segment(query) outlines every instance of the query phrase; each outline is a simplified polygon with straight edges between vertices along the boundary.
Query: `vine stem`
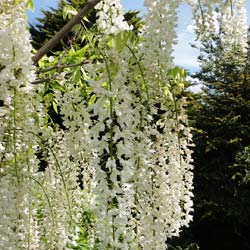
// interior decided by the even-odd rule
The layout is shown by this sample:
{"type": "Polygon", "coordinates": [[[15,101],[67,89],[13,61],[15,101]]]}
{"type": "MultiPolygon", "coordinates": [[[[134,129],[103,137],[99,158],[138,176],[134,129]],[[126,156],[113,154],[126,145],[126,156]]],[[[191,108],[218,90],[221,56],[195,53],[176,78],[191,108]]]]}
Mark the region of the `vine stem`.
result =
{"type": "MultiPolygon", "coordinates": [[[[113,160],[114,159],[113,144],[114,146],[113,137],[114,122],[113,107],[113,97],[111,96],[109,97],[110,107],[110,117],[112,121],[109,132],[110,134],[110,156],[113,160]]],[[[108,74],[109,91],[112,92],[112,79],[110,70],[106,56],[100,51],[100,53],[102,56],[104,60],[106,69],[108,74]]],[[[112,215],[112,233],[113,241],[115,241],[115,230],[114,221],[115,217],[116,216],[112,215]]],[[[112,248],[115,250],[115,247],[112,248]]],[[[112,174],[112,169],[111,172],[112,174]]]]}
{"type": "Polygon", "coordinates": [[[84,60],[78,63],[68,64],[60,64],[60,63],[55,65],[48,68],[42,69],[36,71],[37,74],[44,73],[57,69],[73,68],[76,67],[81,66],[85,64],[88,64],[89,62],[88,60],[84,60]]]}
{"type": "Polygon", "coordinates": [[[204,13],[201,2],[202,1],[198,0],[199,8],[201,12],[202,18],[202,22],[203,28],[202,33],[206,32],[205,31],[205,20],[204,13]]]}
{"type": "Polygon", "coordinates": [[[178,129],[177,133],[178,139],[179,156],[180,167],[182,165],[181,162],[181,143],[179,129],[180,126],[178,117],[177,104],[176,96],[175,95],[173,91],[174,106],[175,112],[176,125],[178,129]]]}
{"type": "Polygon", "coordinates": [[[37,180],[31,176],[29,178],[35,182],[35,183],[39,185],[43,192],[48,203],[50,211],[51,211],[52,218],[51,222],[52,221],[53,228],[55,224],[54,217],[54,211],[48,195],[43,185],[37,180]]]}
{"type": "Polygon", "coordinates": [[[230,0],[230,4],[231,14],[232,17],[234,15],[233,6],[232,0],[230,0]]]}
{"type": "MultiPolygon", "coordinates": [[[[28,200],[29,208],[28,212],[29,210],[28,217],[28,250],[30,250],[30,245],[31,229],[31,203],[32,203],[31,200],[30,196],[31,190],[31,185],[30,181],[31,177],[30,179],[31,176],[29,176],[28,181],[28,196],[29,194],[28,200]]],[[[28,172],[29,174],[31,170],[30,169],[30,165],[28,159],[27,161],[28,168],[28,172]]]]}
{"type": "Polygon", "coordinates": [[[142,77],[146,92],[147,98],[147,105],[148,107],[149,98],[150,100],[148,86],[144,76],[144,71],[143,73],[142,67],[135,53],[131,47],[127,44],[126,45],[126,46],[129,50],[136,61],[136,63],[138,67],[142,77]]]}
{"type": "Polygon", "coordinates": [[[14,166],[15,176],[17,179],[17,185],[19,185],[20,184],[19,175],[18,167],[17,162],[17,158],[16,141],[17,137],[16,130],[16,110],[17,106],[16,103],[16,99],[17,91],[15,87],[14,86],[14,90],[13,107],[13,138],[14,142],[13,145],[14,161],[14,166]]]}

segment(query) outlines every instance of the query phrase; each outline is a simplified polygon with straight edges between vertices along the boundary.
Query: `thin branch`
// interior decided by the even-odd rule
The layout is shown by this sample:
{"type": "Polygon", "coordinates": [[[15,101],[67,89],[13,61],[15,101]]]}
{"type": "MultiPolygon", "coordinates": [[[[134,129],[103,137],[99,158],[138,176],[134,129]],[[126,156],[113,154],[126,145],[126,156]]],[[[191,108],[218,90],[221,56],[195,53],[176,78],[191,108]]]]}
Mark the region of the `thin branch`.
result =
{"type": "Polygon", "coordinates": [[[42,79],[38,79],[30,83],[33,84],[39,84],[49,82],[53,79],[50,78],[46,78],[42,79]]]}
{"type": "Polygon", "coordinates": [[[205,18],[204,13],[201,2],[202,1],[198,0],[199,8],[201,12],[202,18],[202,25],[203,25],[202,29],[202,33],[206,32],[205,31],[205,18]]]}
{"type": "Polygon", "coordinates": [[[232,0],[230,0],[230,4],[231,14],[232,17],[234,14],[233,5],[232,0]]]}
{"type": "Polygon", "coordinates": [[[85,5],[78,13],[78,14],[73,17],[64,27],[49,40],[44,46],[39,49],[35,56],[32,57],[33,63],[35,64],[46,54],[59,43],[60,40],[65,37],[68,33],[73,27],[75,25],[81,22],[82,18],[87,15],[90,10],[94,8],[95,5],[101,1],[102,0],[89,0],[85,5]]]}
{"type": "Polygon", "coordinates": [[[88,61],[80,61],[82,62],[71,64],[58,64],[54,66],[47,68],[36,71],[37,74],[43,73],[51,71],[55,69],[59,69],[70,68],[81,66],[84,64],[86,64],[90,62],[88,61]]]}

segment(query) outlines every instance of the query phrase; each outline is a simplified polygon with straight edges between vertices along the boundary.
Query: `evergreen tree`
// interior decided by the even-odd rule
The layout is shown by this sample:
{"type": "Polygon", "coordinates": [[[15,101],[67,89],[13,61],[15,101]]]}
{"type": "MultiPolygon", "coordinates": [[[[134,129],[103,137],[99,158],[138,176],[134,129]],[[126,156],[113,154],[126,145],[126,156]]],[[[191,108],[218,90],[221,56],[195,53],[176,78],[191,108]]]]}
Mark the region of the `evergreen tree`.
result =
{"type": "Polygon", "coordinates": [[[193,241],[197,242],[202,250],[216,250],[229,249],[245,250],[250,249],[250,225],[249,221],[250,213],[250,194],[249,183],[242,181],[248,167],[247,164],[239,164],[239,156],[250,143],[250,85],[249,50],[247,56],[236,47],[231,51],[223,47],[219,36],[215,36],[202,43],[200,61],[202,66],[200,72],[195,75],[204,86],[202,94],[193,94],[190,103],[189,114],[194,131],[194,140],[196,147],[194,148],[195,182],[195,208],[194,221],[191,227],[191,231],[193,235],[193,241]]]}

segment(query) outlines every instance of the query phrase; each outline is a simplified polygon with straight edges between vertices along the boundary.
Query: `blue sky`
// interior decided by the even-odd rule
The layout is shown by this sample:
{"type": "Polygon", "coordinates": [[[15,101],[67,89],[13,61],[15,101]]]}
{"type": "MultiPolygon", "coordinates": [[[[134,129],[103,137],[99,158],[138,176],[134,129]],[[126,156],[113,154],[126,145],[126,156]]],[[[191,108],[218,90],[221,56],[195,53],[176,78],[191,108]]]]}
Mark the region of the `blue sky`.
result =
{"type": "MultiPolygon", "coordinates": [[[[190,7],[186,4],[182,4],[179,10],[179,24],[177,32],[178,34],[178,43],[175,47],[175,50],[173,54],[175,58],[175,63],[180,66],[183,67],[192,73],[193,72],[197,71],[199,67],[196,59],[199,54],[198,49],[191,48],[190,44],[194,42],[194,34],[192,28],[192,12],[190,7]]],[[[40,9],[46,9],[50,7],[57,7],[57,0],[33,0],[36,9],[32,12],[28,10],[28,19],[30,23],[35,23],[35,18],[41,15],[40,9]]],[[[126,10],[131,10],[129,9],[143,11],[143,0],[121,0],[123,5],[126,10]]],[[[250,13],[250,0],[246,0],[247,4],[247,12],[250,13]]],[[[248,25],[250,22],[250,15],[248,15],[248,25]]]]}

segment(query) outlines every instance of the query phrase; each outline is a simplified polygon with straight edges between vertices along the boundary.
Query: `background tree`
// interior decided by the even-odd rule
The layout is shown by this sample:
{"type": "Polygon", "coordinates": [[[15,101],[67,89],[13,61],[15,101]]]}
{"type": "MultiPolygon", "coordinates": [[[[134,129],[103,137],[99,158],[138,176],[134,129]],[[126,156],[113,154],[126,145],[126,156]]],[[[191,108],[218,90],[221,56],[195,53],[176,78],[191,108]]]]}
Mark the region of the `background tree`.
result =
{"type": "Polygon", "coordinates": [[[195,188],[194,192],[195,196],[195,209],[194,220],[189,231],[192,235],[194,242],[197,242],[202,250],[220,249],[236,249],[243,250],[250,249],[250,225],[249,220],[250,214],[249,187],[249,183],[241,181],[249,167],[244,160],[239,163],[239,156],[250,143],[250,82],[249,59],[249,46],[248,49],[248,55],[244,54],[240,49],[235,46],[232,50],[226,49],[223,45],[220,36],[214,36],[202,42],[201,53],[199,59],[201,63],[201,70],[195,76],[203,86],[201,94],[190,94],[189,118],[194,129],[194,142],[196,146],[193,153],[195,169],[194,180],[195,188]]]}

